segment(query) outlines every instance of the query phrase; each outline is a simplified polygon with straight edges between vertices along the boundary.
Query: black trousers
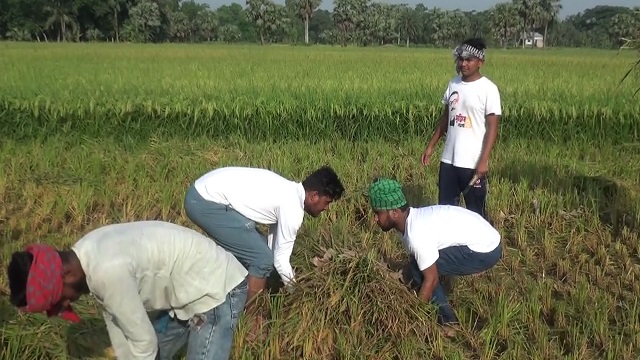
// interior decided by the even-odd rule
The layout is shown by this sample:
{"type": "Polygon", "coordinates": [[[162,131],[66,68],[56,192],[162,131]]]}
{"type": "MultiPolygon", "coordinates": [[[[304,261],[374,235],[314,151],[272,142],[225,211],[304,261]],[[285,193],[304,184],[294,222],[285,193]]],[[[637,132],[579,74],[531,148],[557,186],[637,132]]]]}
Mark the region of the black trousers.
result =
{"type": "MultiPolygon", "coordinates": [[[[475,173],[475,169],[462,168],[453,166],[454,165],[441,162],[439,170],[439,204],[444,205],[453,205],[458,206],[460,202],[460,195],[468,185],[475,173]]],[[[486,212],[487,184],[487,180],[485,176],[472,186],[464,197],[466,208],[479,214],[486,219],[488,219],[486,212]]]]}

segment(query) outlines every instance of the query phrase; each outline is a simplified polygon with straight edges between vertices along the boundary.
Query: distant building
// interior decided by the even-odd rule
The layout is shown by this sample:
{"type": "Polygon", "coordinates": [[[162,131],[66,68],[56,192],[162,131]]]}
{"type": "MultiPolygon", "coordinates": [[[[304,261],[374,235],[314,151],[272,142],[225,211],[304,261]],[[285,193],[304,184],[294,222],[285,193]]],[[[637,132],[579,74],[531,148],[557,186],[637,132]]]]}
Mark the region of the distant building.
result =
{"type": "Polygon", "coordinates": [[[531,32],[525,35],[527,35],[520,38],[519,44],[521,47],[524,41],[524,46],[541,48],[544,47],[544,36],[541,34],[537,32],[531,32]]]}

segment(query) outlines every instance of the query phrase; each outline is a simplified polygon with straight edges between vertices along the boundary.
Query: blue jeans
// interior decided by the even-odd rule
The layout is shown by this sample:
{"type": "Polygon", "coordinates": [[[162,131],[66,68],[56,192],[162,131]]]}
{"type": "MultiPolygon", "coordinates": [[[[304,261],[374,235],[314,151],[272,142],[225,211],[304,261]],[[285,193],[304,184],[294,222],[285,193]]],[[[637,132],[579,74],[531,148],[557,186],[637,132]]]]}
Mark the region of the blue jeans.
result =
{"type": "MultiPolygon", "coordinates": [[[[479,273],[487,270],[491,268],[498,262],[502,255],[502,248],[500,244],[491,252],[485,253],[476,252],[465,246],[455,246],[446,248],[439,250],[439,256],[436,265],[439,275],[450,275],[461,276],[479,273]]],[[[438,306],[438,321],[440,324],[457,323],[458,319],[448,301],[442,286],[439,281],[432,295],[432,302],[438,306]]],[[[424,279],[423,275],[418,266],[416,260],[412,257],[410,261],[410,273],[411,279],[416,286],[421,287],[424,279]]]]}
{"type": "Polygon", "coordinates": [[[233,342],[233,336],[239,320],[244,308],[247,296],[247,282],[245,280],[227,294],[225,302],[202,314],[198,314],[188,321],[178,320],[170,317],[168,312],[164,311],[157,317],[153,323],[158,340],[159,350],[157,360],[170,360],[184,345],[188,343],[186,360],[225,360],[229,359],[233,342]]]}
{"type": "Polygon", "coordinates": [[[274,268],[273,251],[269,248],[266,238],[258,232],[255,222],[249,219],[230,207],[225,205],[206,200],[199,194],[192,184],[185,195],[184,204],[185,211],[189,219],[204,231],[220,246],[234,255],[237,259],[247,270],[250,276],[261,278],[269,277],[274,268]]]}

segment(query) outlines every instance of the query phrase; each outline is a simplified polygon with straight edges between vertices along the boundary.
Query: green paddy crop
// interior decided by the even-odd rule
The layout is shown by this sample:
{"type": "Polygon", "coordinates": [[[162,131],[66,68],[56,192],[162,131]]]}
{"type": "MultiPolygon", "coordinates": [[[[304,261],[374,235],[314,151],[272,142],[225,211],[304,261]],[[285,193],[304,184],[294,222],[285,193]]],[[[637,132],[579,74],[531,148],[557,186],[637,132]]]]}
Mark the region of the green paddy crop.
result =
{"type": "MultiPolygon", "coordinates": [[[[632,54],[590,50],[491,50],[484,72],[501,87],[504,116],[490,170],[489,213],[502,236],[505,256],[493,270],[481,276],[453,280],[449,296],[464,325],[456,337],[448,340],[438,331],[432,311],[402,284],[400,271],[406,256],[396,236],[377,230],[363,194],[372,177],[391,174],[403,182],[413,205],[434,204],[437,198],[437,161],[425,168],[418,161],[441,109],[440,99],[454,68],[449,51],[433,49],[246,46],[73,44],[0,44],[0,137],[0,245],[2,249],[0,293],[8,293],[6,266],[10,254],[30,242],[43,241],[65,248],[86,232],[107,223],[160,218],[197,229],[184,215],[182,201],[188,184],[205,171],[228,164],[267,167],[296,180],[322,164],[331,164],[344,180],[348,194],[319,219],[306,219],[291,260],[302,280],[294,294],[273,293],[265,300],[272,313],[267,340],[259,344],[247,344],[243,325],[236,338],[233,359],[637,359],[640,355],[640,281],[640,242],[637,234],[640,217],[640,151],[634,81],[617,84],[633,60],[632,54]]],[[[107,359],[109,342],[98,308],[89,296],[76,305],[85,322],[75,326],[40,315],[22,315],[0,296],[0,359],[107,359]]]]}
{"type": "MultiPolygon", "coordinates": [[[[9,122],[0,131],[0,135],[15,138],[31,138],[60,133],[98,137],[120,132],[139,139],[161,134],[223,138],[234,136],[255,140],[266,140],[283,137],[304,140],[321,140],[338,136],[347,140],[424,136],[441,110],[440,99],[455,67],[447,51],[432,49],[412,50],[392,48],[357,49],[289,47],[274,46],[265,48],[245,47],[156,45],[126,45],[107,47],[99,45],[5,45],[0,56],[0,65],[3,69],[0,102],[0,111],[9,122]]],[[[632,97],[632,82],[617,84],[632,59],[629,54],[598,51],[546,51],[540,54],[517,50],[496,50],[490,52],[484,72],[500,86],[504,107],[503,138],[547,138],[557,141],[586,140],[628,142],[637,140],[636,116],[639,107],[632,97]]]]}

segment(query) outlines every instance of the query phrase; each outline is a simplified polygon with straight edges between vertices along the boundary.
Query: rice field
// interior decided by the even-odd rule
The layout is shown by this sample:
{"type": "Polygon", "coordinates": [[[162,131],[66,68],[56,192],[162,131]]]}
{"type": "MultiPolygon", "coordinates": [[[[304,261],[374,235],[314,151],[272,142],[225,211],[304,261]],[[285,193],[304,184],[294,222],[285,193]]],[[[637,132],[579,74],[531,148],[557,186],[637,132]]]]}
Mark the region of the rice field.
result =
{"type": "Polygon", "coordinates": [[[453,340],[438,332],[431,306],[420,302],[400,281],[405,253],[395,235],[378,231],[363,195],[370,180],[377,175],[392,175],[404,183],[412,205],[434,204],[437,198],[437,161],[424,168],[419,160],[441,109],[439,100],[454,70],[449,50],[429,49],[203,45],[26,44],[0,43],[0,218],[0,359],[109,359],[109,341],[97,306],[89,297],[75,305],[84,321],[76,326],[40,315],[22,315],[9,305],[6,266],[10,254],[31,242],[42,241],[66,248],[90,230],[107,223],[161,218],[197,229],[185,216],[181,203],[189,183],[212,168],[228,165],[265,166],[293,179],[301,179],[320,165],[333,165],[347,188],[347,195],[318,219],[306,218],[291,260],[301,278],[301,286],[291,294],[272,293],[264,302],[272,310],[267,340],[249,345],[243,323],[235,339],[233,359],[635,359],[640,358],[640,240],[638,234],[640,188],[639,101],[633,94],[640,81],[619,82],[637,54],[582,49],[490,50],[484,71],[501,89],[504,116],[490,165],[489,213],[503,237],[504,257],[494,269],[480,277],[456,278],[450,286],[450,299],[464,326],[453,340]],[[323,266],[313,259],[330,251],[336,254],[323,266]]]}

